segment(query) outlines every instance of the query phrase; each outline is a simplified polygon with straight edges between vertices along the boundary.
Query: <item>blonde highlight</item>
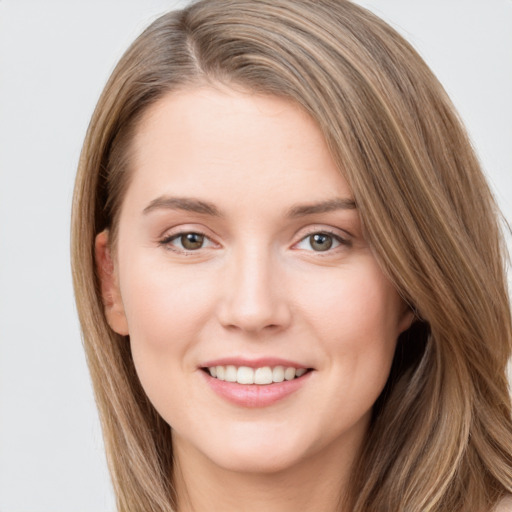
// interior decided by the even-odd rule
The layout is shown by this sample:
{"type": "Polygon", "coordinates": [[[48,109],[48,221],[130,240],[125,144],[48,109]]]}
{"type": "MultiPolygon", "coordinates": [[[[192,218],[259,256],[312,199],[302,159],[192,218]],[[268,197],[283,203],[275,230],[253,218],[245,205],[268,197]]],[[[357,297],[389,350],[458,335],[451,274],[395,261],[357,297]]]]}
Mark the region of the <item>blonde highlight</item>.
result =
{"type": "Polygon", "coordinates": [[[172,484],[171,430],[150,404],[136,376],[127,338],[114,333],[106,323],[94,258],[94,238],[105,228],[115,233],[120,207],[130,179],[130,143],[143,113],[164,95],[194,85],[220,83],[288,98],[317,120],[340,170],[351,186],[369,241],[381,266],[418,319],[400,338],[387,386],[377,402],[367,442],[354,471],[351,492],[343,505],[356,512],[385,511],[477,512],[490,510],[505,493],[512,492],[512,430],[509,393],[505,370],[512,350],[512,331],[504,264],[505,259],[497,208],[464,129],[446,93],[413,48],[375,15],[347,1],[204,0],[159,18],[134,43],[120,61],[103,92],[92,119],[83,148],[76,181],[72,225],[73,278],[84,343],[102,423],[108,459],[120,512],[171,512],[177,504],[172,484]]]}

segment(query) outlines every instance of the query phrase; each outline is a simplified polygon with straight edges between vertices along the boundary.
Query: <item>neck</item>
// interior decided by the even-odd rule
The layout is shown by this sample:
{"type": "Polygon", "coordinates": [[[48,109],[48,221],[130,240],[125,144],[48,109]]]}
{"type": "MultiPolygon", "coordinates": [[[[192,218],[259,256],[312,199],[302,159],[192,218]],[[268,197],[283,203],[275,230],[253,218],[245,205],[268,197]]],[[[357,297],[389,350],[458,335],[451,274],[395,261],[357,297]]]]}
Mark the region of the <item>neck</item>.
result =
{"type": "Polygon", "coordinates": [[[221,468],[205,457],[194,452],[194,448],[181,438],[178,443],[173,438],[175,461],[174,480],[178,504],[178,512],[200,512],[206,510],[210,512],[233,512],[242,510],[246,512],[295,512],[299,510],[303,512],[339,512],[343,510],[341,503],[346,492],[352,466],[357,454],[358,446],[340,447],[326,446],[322,453],[318,453],[297,463],[293,467],[272,472],[248,473],[221,468]]]}

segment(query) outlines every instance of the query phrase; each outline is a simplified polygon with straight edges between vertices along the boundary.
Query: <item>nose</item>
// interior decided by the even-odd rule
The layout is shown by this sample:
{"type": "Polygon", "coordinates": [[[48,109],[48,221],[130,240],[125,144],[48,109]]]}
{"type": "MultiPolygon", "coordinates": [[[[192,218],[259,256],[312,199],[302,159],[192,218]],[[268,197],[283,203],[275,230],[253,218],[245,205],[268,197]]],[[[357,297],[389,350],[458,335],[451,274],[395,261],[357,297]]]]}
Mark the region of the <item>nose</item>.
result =
{"type": "Polygon", "coordinates": [[[256,248],[248,249],[234,255],[227,261],[221,287],[221,299],[218,305],[218,319],[225,328],[253,334],[265,332],[277,332],[287,328],[291,320],[291,310],[284,283],[284,277],[275,259],[269,254],[256,248]]]}

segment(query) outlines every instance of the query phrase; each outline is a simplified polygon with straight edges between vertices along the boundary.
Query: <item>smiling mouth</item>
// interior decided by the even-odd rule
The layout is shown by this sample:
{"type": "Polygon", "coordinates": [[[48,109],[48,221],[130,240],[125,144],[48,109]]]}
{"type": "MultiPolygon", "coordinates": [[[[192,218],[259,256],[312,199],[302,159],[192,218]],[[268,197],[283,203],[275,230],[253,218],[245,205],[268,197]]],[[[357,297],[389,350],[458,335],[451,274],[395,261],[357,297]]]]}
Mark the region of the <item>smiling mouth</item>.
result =
{"type": "Polygon", "coordinates": [[[241,384],[267,385],[275,383],[280,383],[284,381],[289,381],[297,379],[308,373],[312,369],[280,366],[280,365],[272,367],[268,366],[253,368],[245,366],[223,365],[201,368],[212,377],[218,380],[241,384]]]}

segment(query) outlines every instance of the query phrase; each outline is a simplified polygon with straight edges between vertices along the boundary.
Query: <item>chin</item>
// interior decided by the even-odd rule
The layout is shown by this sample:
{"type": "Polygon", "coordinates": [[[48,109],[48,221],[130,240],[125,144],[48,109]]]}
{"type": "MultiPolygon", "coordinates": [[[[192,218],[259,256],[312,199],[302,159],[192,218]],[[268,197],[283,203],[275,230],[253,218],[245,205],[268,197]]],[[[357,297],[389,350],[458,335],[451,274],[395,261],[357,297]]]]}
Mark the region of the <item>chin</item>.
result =
{"type": "Polygon", "coordinates": [[[205,445],[203,453],[217,466],[227,471],[242,473],[251,473],[270,474],[280,472],[292,468],[301,462],[307,456],[308,444],[305,439],[300,439],[296,432],[292,436],[289,429],[276,429],[271,433],[263,427],[259,432],[253,430],[249,433],[242,428],[238,433],[230,431],[228,435],[211,436],[205,445]]]}
{"type": "Polygon", "coordinates": [[[277,453],[272,449],[254,447],[254,449],[232,450],[226,450],[224,454],[212,454],[211,459],[217,466],[227,471],[243,474],[275,474],[292,468],[300,462],[297,458],[297,453],[277,453]]]}

